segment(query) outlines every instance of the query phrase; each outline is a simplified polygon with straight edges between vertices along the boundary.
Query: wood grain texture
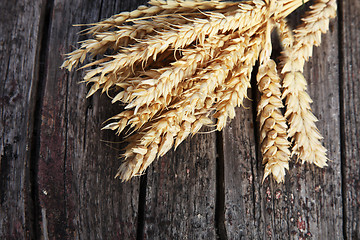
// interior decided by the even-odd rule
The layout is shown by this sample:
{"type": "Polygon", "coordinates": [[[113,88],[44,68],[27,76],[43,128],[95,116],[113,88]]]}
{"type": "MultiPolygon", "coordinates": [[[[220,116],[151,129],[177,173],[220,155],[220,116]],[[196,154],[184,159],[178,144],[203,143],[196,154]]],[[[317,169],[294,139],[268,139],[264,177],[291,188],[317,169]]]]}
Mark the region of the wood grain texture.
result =
{"type": "Polygon", "coordinates": [[[163,157],[152,164],[148,172],[147,178],[145,217],[145,224],[144,239],[215,239],[215,187],[216,173],[215,168],[216,164],[215,133],[200,134],[186,140],[177,148],[176,152],[171,151],[163,157]]]}
{"type": "MultiPolygon", "coordinates": [[[[78,46],[77,42],[87,37],[76,34],[84,27],[74,27],[73,24],[94,22],[120,12],[133,10],[147,0],[20,0],[15,4],[9,0],[1,0],[0,6],[0,239],[290,239],[360,239],[360,206],[359,195],[360,157],[359,124],[360,86],[360,2],[356,0],[339,1],[339,17],[331,22],[330,31],[322,37],[322,45],[315,49],[312,59],[306,64],[305,75],[308,81],[308,92],[315,102],[311,105],[319,121],[317,125],[324,138],[323,143],[328,150],[329,166],[322,169],[292,161],[284,184],[276,184],[270,176],[262,185],[263,167],[257,145],[257,132],[253,114],[257,92],[249,89],[250,100],[244,101],[248,109],[237,108],[236,117],[221,134],[198,134],[184,141],[175,152],[171,151],[151,165],[140,183],[140,177],[125,183],[113,179],[120,162],[119,155],[123,140],[111,131],[101,131],[102,122],[122,110],[121,105],[113,105],[106,95],[96,94],[88,99],[84,98],[89,87],[79,83],[84,74],[83,70],[70,73],[59,69],[64,55],[78,46]]],[[[293,25],[298,24],[304,8],[289,17],[293,25]]]]}
{"type": "Polygon", "coordinates": [[[23,239],[33,237],[32,230],[32,219],[33,205],[31,196],[30,171],[31,140],[33,132],[34,110],[39,59],[38,50],[40,42],[41,15],[42,0],[20,0],[15,4],[11,1],[6,0],[0,2],[0,139],[0,239],[23,239]]]}
{"type": "Polygon", "coordinates": [[[70,239],[74,238],[85,239],[135,239],[136,235],[139,181],[135,179],[129,183],[123,184],[118,180],[114,180],[115,173],[120,164],[119,151],[122,147],[119,143],[122,139],[116,138],[112,132],[100,130],[103,121],[120,111],[119,107],[113,106],[107,97],[98,94],[91,98],[85,99],[87,90],[85,84],[79,84],[84,73],[80,71],[70,74],[59,68],[63,60],[63,55],[71,50],[71,46],[84,37],[76,33],[82,29],[71,25],[79,23],[91,23],[125,10],[123,3],[130,4],[130,1],[80,1],[54,1],[51,13],[48,40],[43,103],[41,110],[42,117],[40,137],[40,151],[38,179],[39,185],[39,195],[41,211],[42,237],[53,239],[70,239]]]}
{"type": "Polygon", "coordinates": [[[340,35],[342,60],[341,91],[343,133],[343,184],[344,186],[343,193],[345,217],[346,222],[345,227],[346,234],[345,235],[347,239],[360,239],[360,158],[360,68],[360,2],[356,0],[346,0],[341,3],[340,14],[342,22],[340,22],[341,33],[340,35]]]}
{"type": "MultiPolygon", "coordinates": [[[[224,166],[225,206],[225,226],[228,239],[240,239],[244,238],[255,239],[259,239],[263,238],[265,233],[263,216],[261,216],[264,206],[261,205],[262,201],[259,191],[261,185],[262,175],[261,164],[257,162],[256,145],[254,130],[252,104],[250,101],[246,100],[243,105],[248,109],[242,109],[238,108],[236,111],[236,118],[232,120],[230,124],[223,130],[224,158],[224,166]],[[260,168],[260,173],[257,172],[260,168]]],[[[249,89],[249,97],[252,98],[251,92],[249,89]]]]}

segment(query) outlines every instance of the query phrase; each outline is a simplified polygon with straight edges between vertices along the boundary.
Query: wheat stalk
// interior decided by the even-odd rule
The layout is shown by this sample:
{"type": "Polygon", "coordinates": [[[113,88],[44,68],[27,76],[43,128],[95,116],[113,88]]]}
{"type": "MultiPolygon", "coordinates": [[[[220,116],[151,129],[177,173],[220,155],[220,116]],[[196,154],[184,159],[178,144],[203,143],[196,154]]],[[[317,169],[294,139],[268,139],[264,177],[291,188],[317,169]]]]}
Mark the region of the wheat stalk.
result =
{"type": "MultiPolygon", "coordinates": [[[[281,96],[281,81],[278,75],[275,62],[271,58],[272,49],[271,36],[272,28],[278,25],[282,27],[280,21],[277,25],[272,20],[266,23],[265,29],[261,43],[261,50],[259,56],[259,60],[260,64],[256,78],[259,92],[261,97],[258,103],[258,113],[260,132],[261,151],[263,158],[263,163],[265,166],[263,182],[268,175],[272,174],[275,180],[279,183],[285,181],[285,170],[289,168],[290,151],[289,150],[290,143],[287,139],[287,129],[286,120],[281,111],[283,107],[281,96]]],[[[284,30],[279,27],[279,31],[284,30]]]]}
{"type": "Polygon", "coordinates": [[[277,73],[276,64],[273,60],[269,59],[260,65],[257,76],[258,87],[261,97],[258,107],[258,113],[260,125],[260,134],[261,150],[263,157],[263,163],[265,163],[264,180],[271,172],[277,182],[283,182],[285,179],[285,169],[289,170],[289,165],[290,153],[289,149],[290,143],[287,139],[287,126],[285,117],[281,112],[281,108],[283,108],[282,99],[281,101],[280,79],[277,73]]]}
{"type": "Polygon", "coordinates": [[[326,149],[322,145],[320,141],[322,137],[317,129],[315,123],[318,119],[312,114],[310,104],[312,100],[306,92],[306,81],[302,73],[304,64],[312,54],[312,48],[319,45],[321,41],[321,33],[325,33],[328,29],[329,19],[336,16],[336,2],[333,0],[320,0],[311,6],[311,10],[303,19],[303,23],[299,28],[295,30],[293,47],[285,50],[287,55],[283,61],[283,65],[282,72],[284,80],[283,87],[284,87],[283,96],[286,100],[287,109],[285,115],[289,120],[289,125],[288,136],[292,138],[294,145],[292,149],[292,153],[297,155],[304,162],[313,163],[319,167],[323,167],[327,165],[326,149]]]}
{"type": "Polygon", "coordinates": [[[311,100],[306,91],[306,81],[302,74],[304,64],[312,54],[312,47],[320,45],[320,35],[328,30],[329,19],[335,17],[336,7],[335,0],[319,0],[311,5],[300,26],[293,31],[286,22],[286,17],[309,0],[258,0],[235,2],[195,0],[151,0],[148,6],[142,6],[131,12],[121,13],[93,25],[83,33],[91,34],[93,38],[80,42],[80,48],[68,54],[62,66],[70,70],[86,60],[87,56],[99,58],[80,68],[88,68],[83,81],[92,85],[88,93],[87,98],[98,91],[105,92],[112,98],[112,104],[125,103],[125,110],[109,119],[111,121],[102,129],[111,129],[119,134],[127,130],[129,143],[123,155],[123,162],[118,171],[117,176],[124,180],[142,174],[155,159],[164,155],[174,146],[176,147],[191,134],[197,133],[203,125],[215,126],[210,118],[216,119],[216,129],[221,130],[226,126],[228,119],[235,118],[235,107],[242,105],[250,84],[251,73],[258,59],[259,65],[257,77],[257,85],[261,97],[258,103],[258,114],[261,150],[265,167],[264,179],[271,174],[277,182],[284,182],[291,154],[297,155],[304,162],[313,163],[320,167],[326,166],[326,149],[320,143],[321,136],[314,123],[316,119],[311,112],[310,104],[311,100]],[[272,47],[271,33],[275,28],[278,32],[283,49],[279,73],[275,61],[271,59],[272,47]],[[286,104],[281,103],[284,98],[286,104]]]}
{"type": "Polygon", "coordinates": [[[172,17],[176,14],[180,14],[185,15],[193,13],[197,13],[196,16],[202,16],[199,14],[199,10],[203,11],[210,10],[224,10],[221,12],[226,12],[227,9],[237,5],[237,3],[231,2],[224,2],[216,0],[212,1],[197,0],[193,1],[189,0],[169,0],[165,1],[157,0],[151,0],[147,3],[151,6],[147,6],[141,5],[136,10],[129,12],[125,12],[112,16],[112,17],[97,23],[89,24],[94,26],[86,30],[86,33],[91,34],[95,34],[99,32],[103,32],[107,31],[111,28],[116,28],[123,25],[125,23],[134,19],[142,19],[166,16],[172,17]]]}

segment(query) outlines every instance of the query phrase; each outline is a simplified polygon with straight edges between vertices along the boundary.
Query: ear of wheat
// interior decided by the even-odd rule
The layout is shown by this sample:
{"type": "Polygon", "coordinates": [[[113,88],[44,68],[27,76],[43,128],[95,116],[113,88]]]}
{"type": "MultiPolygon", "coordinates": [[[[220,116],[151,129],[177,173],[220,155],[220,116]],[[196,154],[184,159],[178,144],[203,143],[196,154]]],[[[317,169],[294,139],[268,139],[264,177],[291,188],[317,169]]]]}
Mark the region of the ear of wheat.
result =
{"type": "Polygon", "coordinates": [[[321,144],[321,136],[315,125],[316,119],[310,108],[311,99],[306,92],[306,81],[302,73],[304,64],[312,54],[312,47],[320,45],[321,33],[328,31],[329,19],[336,16],[336,0],[318,0],[314,2],[302,20],[302,24],[292,31],[286,21],[286,17],[309,0],[257,0],[237,2],[194,0],[150,0],[147,6],[142,6],[131,12],[121,13],[110,18],[94,24],[84,32],[93,37],[80,43],[80,48],[68,54],[62,66],[70,71],[80,63],[84,62],[88,55],[100,57],[82,67],[88,69],[83,81],[92,85],[87,97],[100,90],[109,94],[116,93],[112,98],[112,103],[122,102],[126,110],[109,119],[109,123],[102,129],[110,129],[119,134],[126,129],[132,129],[134,133],[126,139],[130,141],[123,155],[123,161],[116,176],[124,180],[143,173],[152,161],[168,152],[173,146],[177,147],[188,135],[197,133],[203,125],[213,125],[214,118],[217,131],[223,129],[228,120],[235,117],[235,107],[242,105],[250,84],[251,73],[255,63],[259,61],[257,80],[258,89],[261,97],[258,103],[258,115],[261,149],[265,166],[264,180],[271,173],[277,182],[283,182],[291,155],[295,155],[303,162],[313,163],[321,168],[327,165],[326,149],[321,144]],[[271,59],[272,47],[271,31],[278,31],[283,49],[280,65],[271,59]]]}

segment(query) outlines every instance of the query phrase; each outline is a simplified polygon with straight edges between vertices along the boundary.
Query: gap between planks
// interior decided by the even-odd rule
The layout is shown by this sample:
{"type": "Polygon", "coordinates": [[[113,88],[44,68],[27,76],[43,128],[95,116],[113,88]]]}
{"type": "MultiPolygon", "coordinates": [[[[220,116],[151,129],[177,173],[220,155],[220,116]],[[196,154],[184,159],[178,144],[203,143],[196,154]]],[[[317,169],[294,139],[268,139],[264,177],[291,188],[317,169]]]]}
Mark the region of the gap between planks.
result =
{"type": "Polygon", "coordinates": [[[41,235],[40,222],[41,210],[39,199],[39,188],[37,180],[38,178],[38,166],[40,150],[40,140],[41,118],[41,112],[45,86],[45,78],[44,74],[46,69],[47,55],[49,35],[49,31],[51,24],[51,16],[54,0],[43,0],[42,5],[38,35],[40,41],[37,45],[35,60],[34,84],[31,89],[31,98],[34,103],[31,108],[33,113],[30,117],[30,122],[32,126],[32,131],[30,139],[30,146],[29,171],[30,197],[31,201],[30,214],[28,221],[30,226],[29,233],[30,238],[39,239],[41,235]]]}

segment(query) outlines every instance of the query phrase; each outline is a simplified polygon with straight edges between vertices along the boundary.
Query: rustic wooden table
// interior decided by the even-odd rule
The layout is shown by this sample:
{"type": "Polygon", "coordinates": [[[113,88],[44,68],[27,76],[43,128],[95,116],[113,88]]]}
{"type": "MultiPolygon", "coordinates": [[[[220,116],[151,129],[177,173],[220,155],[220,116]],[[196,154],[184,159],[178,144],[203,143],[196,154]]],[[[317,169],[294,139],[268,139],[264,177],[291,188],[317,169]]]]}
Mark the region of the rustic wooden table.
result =
{"type": "Polygon", "coordinates": [[[277,184],[270,178],[261,184],[263,169],[256,144],[252,101],[244,102],[248,109],[238,108],[236,117],[222,133],[199,134],[185,141],[175,152],[171,152],[151,165],[145,176],[123,183],[113,178],[121,161],[118,157],[121,139],[109,131],[100,131],[102,122],[120,110],[106,96],[97,94],[86,100],[87,86],[78,83],[83,75],[82,71],[71,73],[59,69],[64,54],[72,50],[77,41],[84,38],[76,33],[83,29],[72,24],[94,22],[122,11],[131,10],[142,4],[144,0],[17,0],[0,0],[0,7],[0,167],[0,239],[261,239],[360,239],[360,52],[360,0],[339,0],[338,17],[331,22],[328,34],[324,35],[322,45],[314,50],[314,55],[306,66],[305,74],[309,82],[309,92],[314,101],[312,107],[319,120],[318,124],[331,160],[327,168],[322,169],[293,162],[284,184],[277,184]]]}

